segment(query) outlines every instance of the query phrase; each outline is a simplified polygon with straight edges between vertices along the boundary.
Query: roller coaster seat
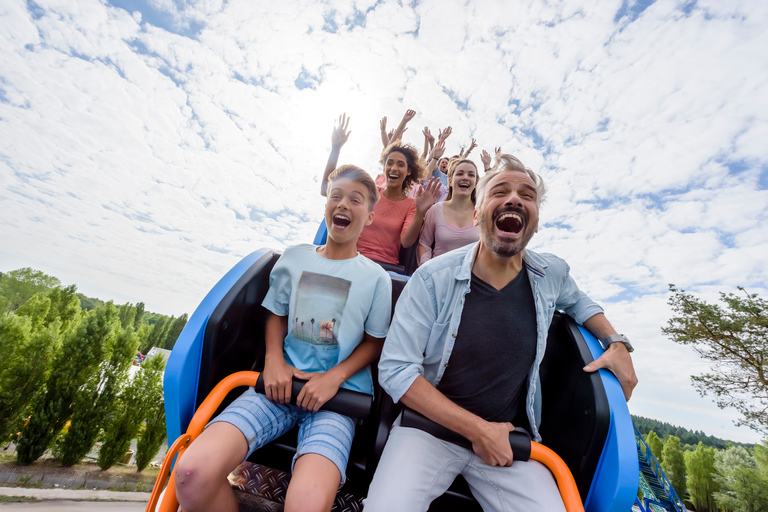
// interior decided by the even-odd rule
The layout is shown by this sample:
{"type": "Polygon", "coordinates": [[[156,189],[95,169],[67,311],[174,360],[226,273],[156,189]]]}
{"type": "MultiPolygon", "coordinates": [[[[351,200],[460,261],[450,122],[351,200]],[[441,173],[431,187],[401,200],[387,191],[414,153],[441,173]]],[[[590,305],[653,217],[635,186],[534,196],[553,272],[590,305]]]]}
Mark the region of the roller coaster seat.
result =
{"type": "MultiPolygon", "coordinates": [[[[569,467],[575,479],[587,511],[625,511],[631,508],[638,489],[638,465],[632,424],[618,381],[609,372],[585,373],[581,368],[603,351],[589,332],[577,326],[569,317],[557,314],[550,329],[547,350],[541,369],[543,398],[541,433],[544,444],[559,454],[569,467]]],[[[262,370],[264,361],[264,323],[268,313],[260,304],[269,287],[269,273],[279,256],[275,251],[261,250],[246,257],[221,279],[193,314],[176,344],[167,365],[164,381],[168,439],[173,441],[185,430],[196,408],[221,379],[239,370],[262,370]]],[[[359,496],[365,495],[397,410],[389,397],[377,386],[372,414],[358,426],[347,472],[346,492],[359,496]]],[[[272,468],[288,470],[295,447],[295,436],[290,433],[253,454],[251,460],[272,468]]],[[[459,478],[447,493],[436,501],[430,510],[480,510],[464,481],[459,478]]],[[[407,279],[393,274],[393,307],[407,279]]],[[[218,409],[223,410],[242,390],[234,390],[218,409]]]]}

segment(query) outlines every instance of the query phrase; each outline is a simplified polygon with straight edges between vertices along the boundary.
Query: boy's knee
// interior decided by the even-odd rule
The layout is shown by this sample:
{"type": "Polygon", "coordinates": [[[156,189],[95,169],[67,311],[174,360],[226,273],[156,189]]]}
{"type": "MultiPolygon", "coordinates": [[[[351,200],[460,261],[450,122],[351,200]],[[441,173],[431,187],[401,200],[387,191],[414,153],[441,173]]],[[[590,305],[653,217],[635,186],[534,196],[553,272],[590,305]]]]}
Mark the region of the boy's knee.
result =
{"type": "Polygon", "coordinates": [[[182,458],[178,461],[174,470],[177,497],[183,506],[195,508],[194,505],[205,501],[207,496],[213,492],[216,475],[213,475],[208,466],[194,457],[187,456],[182,458]]]}

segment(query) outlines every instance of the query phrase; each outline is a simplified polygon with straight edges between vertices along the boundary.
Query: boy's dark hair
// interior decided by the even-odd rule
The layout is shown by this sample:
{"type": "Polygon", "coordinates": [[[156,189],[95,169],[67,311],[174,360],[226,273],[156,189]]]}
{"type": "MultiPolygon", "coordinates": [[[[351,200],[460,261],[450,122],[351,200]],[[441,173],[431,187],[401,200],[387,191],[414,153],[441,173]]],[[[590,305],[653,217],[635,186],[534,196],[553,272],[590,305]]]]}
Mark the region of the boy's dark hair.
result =
{"type": "Polygon", "coordinates": [[[418,183],[423,179],[426,169],[419,163],[419,152],[415,147],[409,144],[403,144],[401,140],[397,140],[392,142],[383,150],[380,163],[384,166],[391,153],[395,152],[399,152],[406,158],[407,168],[411,173],[405,179],[403,183],[403,192],[407,194],[414,183],[418,183]]]}
{"type": "Polygon", "coordinates": [[[379,199],[379,195],[377,187],[374,181],[366,171],[354,165],[347,164],[338,167],[328,176],[328,187],[327,192],[329,193],[331,189],[331,185],[334,180],[340,178],[347,178],[355,182],[361,183],[368,190],[368,198],[369,212],[373,210],[379,199]]]}

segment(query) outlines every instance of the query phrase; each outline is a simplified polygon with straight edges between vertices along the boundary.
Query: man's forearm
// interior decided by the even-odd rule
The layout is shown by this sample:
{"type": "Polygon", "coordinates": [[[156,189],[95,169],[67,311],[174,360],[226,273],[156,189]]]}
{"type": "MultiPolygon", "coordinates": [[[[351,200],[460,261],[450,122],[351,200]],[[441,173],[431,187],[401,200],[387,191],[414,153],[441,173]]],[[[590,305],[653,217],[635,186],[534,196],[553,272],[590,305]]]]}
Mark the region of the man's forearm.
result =
{"type": "Polygon", "coordinates": [[[422,376],[418,376],[403,396],[400,401],[408,407],[422,414],[433,421],[471,440],[486,422],[481,418],[454,403],[433,386],[422,376]]]}
{"type": "Polygon", "coordinates": [[[610,323],[603,313],[597,313],[584,322],[584,326],[599,340],[604,338],[610,335],[617,334],[617,332],[610,323]]]}

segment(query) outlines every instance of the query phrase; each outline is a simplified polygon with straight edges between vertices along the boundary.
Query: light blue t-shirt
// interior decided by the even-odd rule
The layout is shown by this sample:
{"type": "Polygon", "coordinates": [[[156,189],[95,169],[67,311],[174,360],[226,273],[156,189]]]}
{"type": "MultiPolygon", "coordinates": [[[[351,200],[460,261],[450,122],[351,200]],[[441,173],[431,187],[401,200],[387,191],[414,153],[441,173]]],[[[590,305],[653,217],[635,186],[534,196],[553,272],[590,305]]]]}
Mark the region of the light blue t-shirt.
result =
{"type": "MultiPolygon", "coordinates": [[[[284,356],[287,363],[305,372],[325,372],[345,360],[363,339],[364,332],[376,338],[386,338],[391,316],[391,281],[389,275],[377,264],[359,254],[354,258],[343,260],[330,260],[318,255],[314,245],[300,244],[286,249],[271,271],[270,286],[262,305],[278,316],[288,316],[288,332],[284,344],[284,356]]],[[[347,380],[341,387],[369,394],[373,393],[371,370],[367,366],[347,380]]]]}

